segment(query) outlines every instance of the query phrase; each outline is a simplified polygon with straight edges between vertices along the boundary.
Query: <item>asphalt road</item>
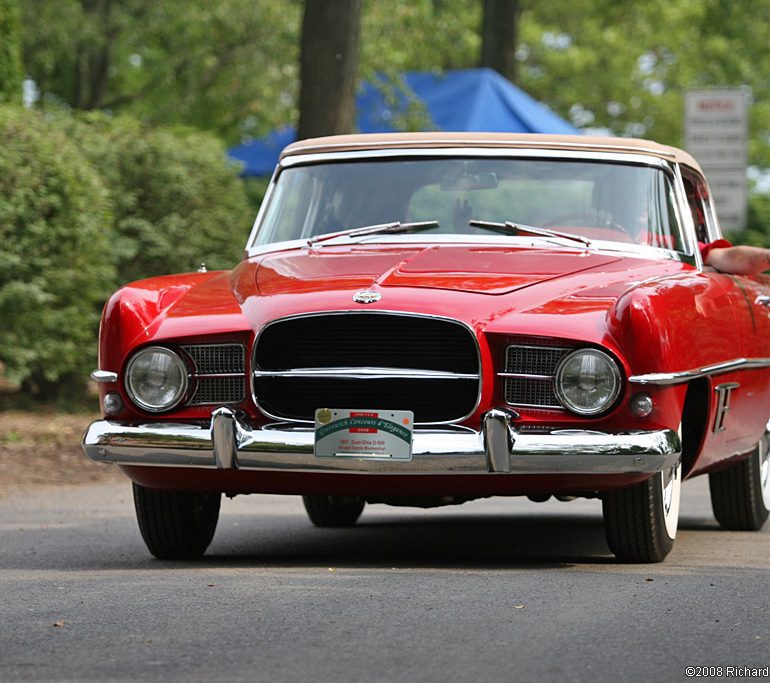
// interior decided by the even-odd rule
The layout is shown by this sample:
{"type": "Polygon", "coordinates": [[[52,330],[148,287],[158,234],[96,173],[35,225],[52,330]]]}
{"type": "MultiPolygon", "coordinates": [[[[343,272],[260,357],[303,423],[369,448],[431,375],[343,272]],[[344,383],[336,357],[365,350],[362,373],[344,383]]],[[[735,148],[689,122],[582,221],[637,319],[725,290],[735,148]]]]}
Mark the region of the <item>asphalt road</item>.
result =
{"type": "Polygon", "coordinates": [[[494,499],[429,511],[370,506],[354,529],[320,530],[310,526],[298,498],[254,496],[224,502],[220,525],[207,557],[199,563],[161,563],[148,556],[135,526],[129,484],[52,490],[0,500],[0,680],[5,681],[409,681],[685,681],[687,666],[737,667],[770,666],[770,524],[760,533],[720,532],[711,516],[705,479],[685,484],[680,533],[671,555],[662,565],[617,565],[605,545],[598,501],[535,504],[522,499],[494,499]]]}

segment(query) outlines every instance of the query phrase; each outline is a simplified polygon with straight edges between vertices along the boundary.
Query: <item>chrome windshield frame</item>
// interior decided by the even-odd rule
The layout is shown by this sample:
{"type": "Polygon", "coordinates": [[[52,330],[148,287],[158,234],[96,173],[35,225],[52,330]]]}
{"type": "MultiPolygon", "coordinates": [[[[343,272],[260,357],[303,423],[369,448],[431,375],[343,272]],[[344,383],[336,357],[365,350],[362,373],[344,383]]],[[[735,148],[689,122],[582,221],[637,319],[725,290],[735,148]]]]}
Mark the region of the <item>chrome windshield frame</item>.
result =
{"type": "MultiPolygon", "coordinates": [[[[273,198],[274,187],[283,171],[293,167],[332,162],[390,159],[481,158],[537,159],[618,163],[646,166],[659,169],[666,173],[674,186],[677,216],[681,225],[686,252],[622,243],[595,241],[597,250],[612,244],[612,250],[651,257],[685,261],[699,267],[699,256],[693,240],[694,229],[687,217],[690,213],[682,211],[683,185],[678,164],[644,152],[627,152],[610,149],[606,151],[595,151],[564,149],[505,148],[495,147],[458,147],[374,149],[322,152],[294,155],[281,159],[274,172],[264,199],[252,227],[244,254],[245,259],[263,254],[307,246],[306,238],[261,244],[256,242],[263,220],[273,198]]],[[[419,243],[439,242],[440,234],[420,236],[419,243]]],[[[511,244],[511,237],[499,235],[494,239],[496,243],[511,244]]],[[[476,239],[469,239],[468,235],[447,235],[451,237],[462,237],[459,243],[476,243],[476,239]]],[[[359,243],[372,243],[368,240],[359,243]]]]}

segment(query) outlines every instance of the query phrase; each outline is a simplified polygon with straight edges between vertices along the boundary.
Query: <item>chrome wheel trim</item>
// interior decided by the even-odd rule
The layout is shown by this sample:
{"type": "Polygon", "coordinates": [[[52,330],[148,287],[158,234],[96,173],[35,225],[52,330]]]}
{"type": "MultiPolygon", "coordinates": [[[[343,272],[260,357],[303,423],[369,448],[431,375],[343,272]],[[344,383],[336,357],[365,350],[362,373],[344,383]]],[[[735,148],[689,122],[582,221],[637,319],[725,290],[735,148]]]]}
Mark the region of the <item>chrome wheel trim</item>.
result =
{"type": "Polygon", "coordinates": [[[676,465],[661,472],[660,477],[662,499],[663,515],[666,531],[670,539],[675,539],[678,525],[681,491],[681,462],[678,462],[676,465]]]}
{"type": "Polygon", "coordinates": [[[766,510],[770,510],[770,450],[768,447],[766,439],[762,439],[758,446],[759,472],[760,486],[764,506],[766,510]]]}

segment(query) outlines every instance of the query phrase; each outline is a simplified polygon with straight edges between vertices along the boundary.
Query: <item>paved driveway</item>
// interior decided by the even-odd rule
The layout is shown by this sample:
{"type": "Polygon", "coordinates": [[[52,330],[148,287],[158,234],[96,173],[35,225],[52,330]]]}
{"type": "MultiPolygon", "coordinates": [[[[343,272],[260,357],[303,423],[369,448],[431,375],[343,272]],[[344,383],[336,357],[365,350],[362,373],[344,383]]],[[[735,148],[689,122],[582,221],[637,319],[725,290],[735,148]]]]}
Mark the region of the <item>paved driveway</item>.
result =
{"type": "Polygon", "coordinates": [[[317,530],[308,523],[298,498],[254,496],[224,502],[220,525],[208,555],[199,563],[161,563],[149,557],[136,529],[128,484],[40,490],[24,496],[0,499],[0,680],[344,681],[684,681],[686,666],[770,666],[770,524],[760,533],[720,532],[710,513],[706,479],[685,484],[680,532],[673,552],[662,565],[617,565],[605,547],[598,501],[535,504],[522,499],[493,499],[428,511],[370,506],[352,530],[317,530]]]}

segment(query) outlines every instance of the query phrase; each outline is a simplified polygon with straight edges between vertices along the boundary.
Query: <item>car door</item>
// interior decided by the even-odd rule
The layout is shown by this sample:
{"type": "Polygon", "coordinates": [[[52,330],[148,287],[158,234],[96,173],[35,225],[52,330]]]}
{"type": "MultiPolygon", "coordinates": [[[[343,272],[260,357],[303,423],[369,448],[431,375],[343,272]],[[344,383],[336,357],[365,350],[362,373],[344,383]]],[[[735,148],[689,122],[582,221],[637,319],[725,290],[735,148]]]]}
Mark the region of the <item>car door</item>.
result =
{"type": "MultiPolygon", "coordinates": [[[[735,361],[735,370],[710,375],[710,410],[699,467],[705,467],[717,461],[751,449],[763,434],[770,415],[770,368],[763,362],[770,358],[770,278],[764,275],[748,276],[725,274],[704,266],[703,275],[724,290],[730,303],[735,330],[728,331],[715,326],[712,333],[715,342],[724,344],[723,354],[725,362],[735,361]]],[[[713,242],[722,237],[712,199],[704,179],[694,174],[684,178],[687,196],[699,241],[713,242]]]]}

